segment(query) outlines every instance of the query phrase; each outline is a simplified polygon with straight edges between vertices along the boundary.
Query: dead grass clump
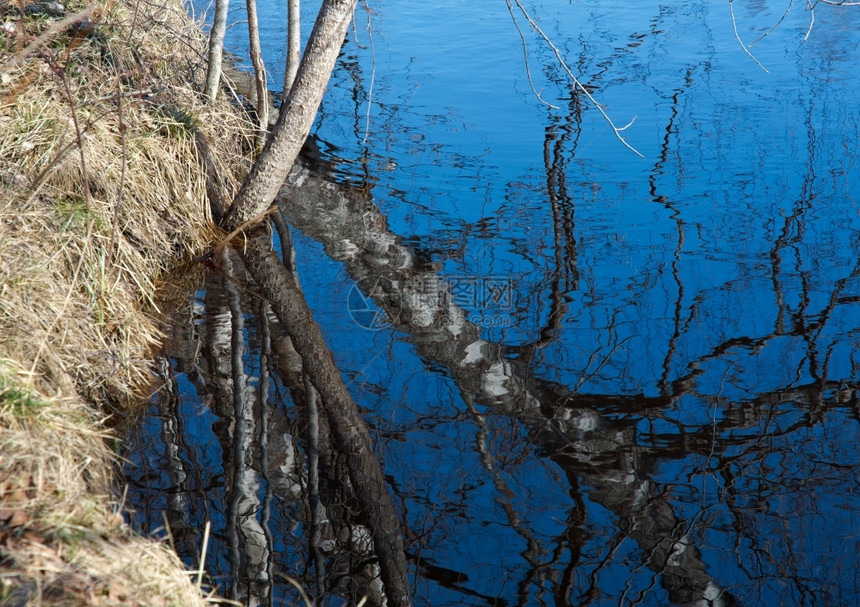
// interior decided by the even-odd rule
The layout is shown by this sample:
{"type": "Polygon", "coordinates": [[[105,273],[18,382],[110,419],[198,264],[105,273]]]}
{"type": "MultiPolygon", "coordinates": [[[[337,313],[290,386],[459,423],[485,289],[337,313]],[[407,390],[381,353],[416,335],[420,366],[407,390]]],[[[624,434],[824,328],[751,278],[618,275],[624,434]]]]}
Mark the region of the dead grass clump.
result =
{"type": "MultiPolygon", "coordinates": [[[[155,281],[175,259],[199,253],[212,237],[206,173],[198,156],[197,137],[204,135],[212,152],[208,157],[222,186],[230,190],[244,171],[249,127],[242,116],[225,105],[211,107],[191,88],[200,69],[204,39],[181,6],[168,0],[127,4],[116,0],[106,0],[95,7],[86,20],[58,31],[56,22],[6,12],[0,70],[0,204],[0,355],[29,363],[33,375],[55,383],[54,370],[69,374],[84,396],[97,400],[132,401],[149,389],[145,361],[152,345],[160,339],[156,323],[142,311],[141,301],[150,303],[155,281]],[[44,45],[33,41],[50,33],[44,45]]],[[[71,5],[69,13],[85,8],[71,5]]]]}
{"type": "Polygon", "coordinates": [[[176,0],[96,0],[91,6],[72,0],[60,15],[48,15],[29,0],[0,0],[0,361],[0,420],[0,603],[194,605],[203,601],[175,556],[159,544],[136,537],[124,526],[111,493],[113,453],[107,448],[106,412],[138,403],[151,389],[150,353],[161,337],[153,296],[156,282],[176,260],[198,254],[214,239],[206,191],[213,183],[229,193],[246,171],[255,128],[225,102],[211,107],[195,90],[203,75],[203,35],[176,0]],[[202,136],[209,146],[197,145],[202,136]]]}
{"type": "Polygon", "coordinates": [[[110,496],[112,455],[104,448],[104,438],[93,408],[74,398],[46,399],[18,387],[16,372],[5,363],[0,366],[0,542],[0,603],[58,605],[186,605],[205,604],[175,555],[160,545],[136,536],[128,529],[110,496]]]}

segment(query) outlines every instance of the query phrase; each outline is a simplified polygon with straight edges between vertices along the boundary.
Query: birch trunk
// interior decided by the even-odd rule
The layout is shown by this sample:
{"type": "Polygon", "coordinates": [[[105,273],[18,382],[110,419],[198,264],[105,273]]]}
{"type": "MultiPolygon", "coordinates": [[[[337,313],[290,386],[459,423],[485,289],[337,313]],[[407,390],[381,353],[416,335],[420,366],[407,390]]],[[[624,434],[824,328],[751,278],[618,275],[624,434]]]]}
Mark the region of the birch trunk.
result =
{"type": "Polygon", "coordinates": [[[210,33],[208,47],[208,64],[205,87],[205,91],[210,101],[215,101],[220,83],[223,54],[223,46],[226,27],[227,14],[229,6],[229,0],[216,0],[212,27],[210,33]]]}
{"type": "Polygon", "coordinates": [[[262,147],[265,142],[268,131],[269,113],[269,105],[266,72],[262,56],[256,6],[256,0],[246,0],[249,36],[249,54],[254,69],[256,106],[259,128],[257,139],[258,147],[262,147]]]}
{"type": "Polygon", "coordinates": [[[300,60],[301,46],[300,9],[300,0],[288,0],[287,52],[283,88],[283,97],[286,98],[289,94],[296,77],[300,60]]]}
{"type": "Polygon", "coordinates": [[[233,229],[263,212],[270,206],[300,151],[312,125],[343,42],[357,0],[324,0],[312,31],[292,89],[282,106],[276,126],[222,222],[224,228],[233,229]]]}

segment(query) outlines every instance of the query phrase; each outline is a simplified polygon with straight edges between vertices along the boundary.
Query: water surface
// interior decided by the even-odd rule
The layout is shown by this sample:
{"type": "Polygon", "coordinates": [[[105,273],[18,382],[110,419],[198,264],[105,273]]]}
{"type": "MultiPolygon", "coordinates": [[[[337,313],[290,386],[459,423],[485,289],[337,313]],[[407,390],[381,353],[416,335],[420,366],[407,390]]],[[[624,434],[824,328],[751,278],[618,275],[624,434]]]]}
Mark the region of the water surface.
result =
{"type": "MultiPolygon", "coordinates": [[[[538,2],[526,5],[572,70],[616,122],[626,138],[645,158],[626,150],[584,95],[574,90],[552,51],[515,10],[529,53],[526,72],[522,43],[504,2],[375,2],[361,5],[314,128],[316,155],[282,193],[283,212],[293,231],[298,273],[317,320],[368,426],[401,522],[416,605],[858,605],[860,590],[860,403],[860,172],[858,168],[860,9],[818,4],[813,28],[804,7],[761,2],[703,3],[538,2]],[[738,34],[767,73],[745,52],[734,35],[731,6],[738,34]]],[[[300,368],[279,345],[282,334],[237,266],[228,280],[220,264],[180,313],[166,354],[168,383],[129,442],[129,496],[138,529],[159,534],[167,521],[179,555],[197,567],[205,522],[212,523],[205,568],[219,592],[248,604],[292,604],[300,599],[286,575],[332,606],[373,596],[374,556],[355,540],[371,522],[354,517],[342,476],[330,475],[322,537],[311,542],[307,419],[300,368]]],[[[267,62],[277,81],[283,33],[280,4],[262,5],[267,62]]],[[[242,51],[240,27],[233,28],[233,49],[242,51]]]]}

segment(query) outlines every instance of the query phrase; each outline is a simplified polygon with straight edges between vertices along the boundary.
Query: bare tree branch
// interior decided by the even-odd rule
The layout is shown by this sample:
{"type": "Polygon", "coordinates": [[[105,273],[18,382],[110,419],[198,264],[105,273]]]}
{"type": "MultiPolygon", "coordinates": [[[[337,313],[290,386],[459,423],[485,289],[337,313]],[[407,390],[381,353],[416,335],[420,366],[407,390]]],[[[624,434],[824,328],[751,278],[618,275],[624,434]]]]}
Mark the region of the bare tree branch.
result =
{"type": "Polygon", "coordinates": [[[541,36],[556,56],[557,60],[574,84],[574,88],[582,92],[592,104],[600,113],[612,130],[616,138],[626,147],[632,151],[641,158],[645,156],[625,140],[621,133],[622,131],[630,126],[635,120],[635,116],[626,126],[621,128],[617,127],[602,106],[590,93],[574,74],[563,58],[560,51],[532,17],[519,0],[505,0],[509,3],[513,1],[534,30],[541,36]]]}
{"type": "Polygon", "coordinates": [[[365,121],[365,133],[362,143],[366,143],[369,137],[370,125],[370,118],[376,69],[375,51],[373,37],[371,18],[372,12],[368,5],[367,0],[363,0],[364,8],[367,15],[367,25],[366,27],[368,35],[371,60],[371,74],[367,97],[367,105],[365,121]]]}
{"type": "Polygon", "coordinates": [[[769,72],[748,49],[744,44],[739,35],[733,8],[733,0],[729,0],[729,6],[733,31],[738,42],[743,50],[761,69],[767,73],[769,72]]]}
{"type": "Polygon", "coordinates": [[[549,103],[542,98],[539,92],[535,88],[531,73],[525,37],[516,18],[513,10],[513,6],[510,0],[506,0],[506,4],[517,32],[520,37],[522,43],[524,64],[528,81],[531,89],[536,98],[542,103],[552,109],[559,109],[559,107],[549,103]]]}
{"type": "Polygon", "coordinates": [[[0,72],[0,83],[7,84],[11,79],[11,74],[15,69],[23,64],[27,57],[38,49],[47,48],[47,42],[51,39],[64,31],[69,27],[86,19],[95,9],[97,5],[93,4],[80,11],[52,24],[37,38],[33,38],[27,46],[16,54],[14,58],[6,64],[0,72]]]}

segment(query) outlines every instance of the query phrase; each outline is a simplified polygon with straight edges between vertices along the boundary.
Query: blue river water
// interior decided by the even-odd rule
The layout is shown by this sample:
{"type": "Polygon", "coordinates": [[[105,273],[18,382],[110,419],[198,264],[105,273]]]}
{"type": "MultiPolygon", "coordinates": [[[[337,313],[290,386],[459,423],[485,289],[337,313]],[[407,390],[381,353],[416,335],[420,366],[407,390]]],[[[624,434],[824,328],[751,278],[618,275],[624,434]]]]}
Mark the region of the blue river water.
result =
{"type": "MultiPolygon", "coordinates": [[[[860,7],[749,0],[692,3],[540,1],[522,5],[552,44],[533,28],[518,5],[489,0],[411,2],[361,2],[312,133],[327,176],[367,213],[364,230],[331,229],[282,203],[293,232],[298,272],[309,303],[366,422],[403,527],[413,598],[416,605],[860,605],[860,70],[860,7]],[[411,303],[409,318],[392,318],[357,269],[361,240],[408,257],[424,281],[439,280],[461,318],[415,318],[425,308],[411,303]],[[466,358],[456,359],[445,339],[465,343],[466,358]],[[624,147],[595,101],[633,149],[624,147]],[[596,100],[574,86],[565,65],[596,100]],[[465,323],[464,337],[447,327],[465,323]]],[[[254,441],[236,457],[243,422],[213,404],[218,362],[217,327],[238,329],[228,287],[211,275],[182,312],[167,358],[173,390],[155,397],[148,415],[129,438],[127,474],[136,527],[162,535],[167,520],[179,554],[196,568],[207,520],[212,528],[205,565],[212,587],[244,604],[300,604],[289,576],[327,605],[357,604],[369,592],[361,583],[343,585],[345,556],[329,545],[322,591],[308,543],[304,426],[284,379],[266,377],[260,314],[242,293],[247,389],[268,388],[251,422],[254,441]]],[[[274,92],[283,69],[285,17],[281,1],[259,4],[266,63],[274,92]]],[[[235,7],[227,46],[239,56],[245,47],[242,11],[235,7]]],[[[304,2],[305,34],[318,6],[304,2]]]]}

